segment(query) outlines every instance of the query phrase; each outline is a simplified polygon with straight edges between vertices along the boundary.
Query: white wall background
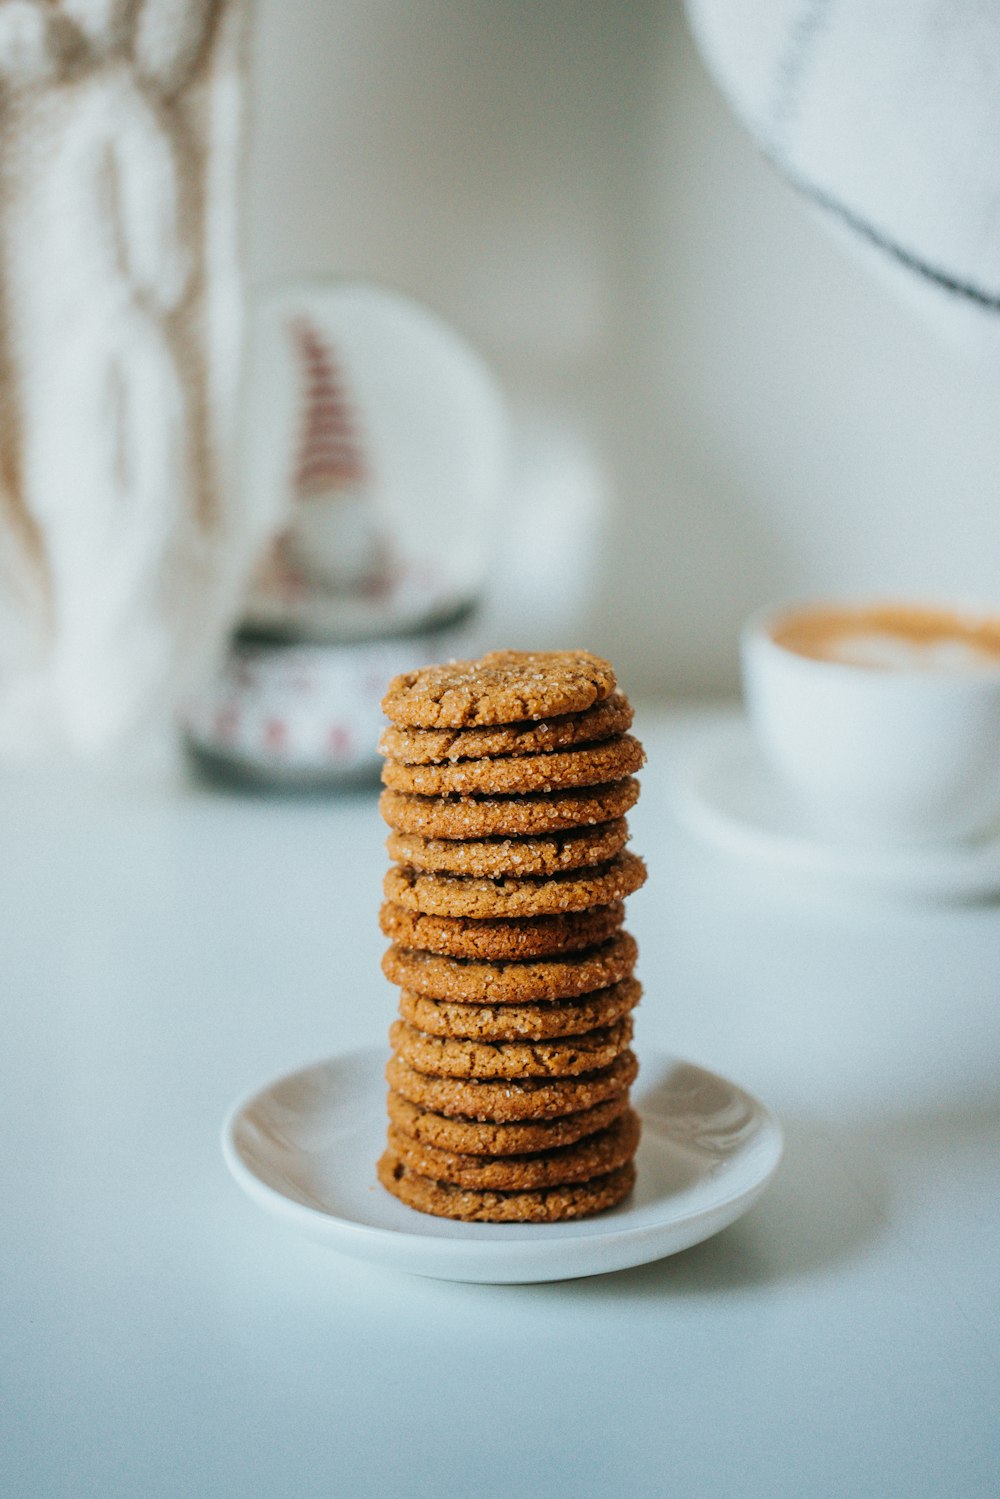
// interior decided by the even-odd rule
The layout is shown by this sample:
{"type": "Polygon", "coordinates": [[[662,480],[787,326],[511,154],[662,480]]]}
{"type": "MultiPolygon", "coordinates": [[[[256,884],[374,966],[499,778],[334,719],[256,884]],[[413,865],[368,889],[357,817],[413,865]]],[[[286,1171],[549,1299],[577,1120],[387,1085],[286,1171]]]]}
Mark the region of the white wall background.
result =
{"type": "Polygon", "coordinates": [[[516,461],[509,504],[497,525],[496,643],[583,644],[612,655],[631,690],[724,690],[736,682],[735,632],[744,613],[772,596],[873,591],[1000,600],[1000,384],[938,344],[853,263],[755,153],[702,70],[675,0],[257,0],[248,224],[252,280],[326,271],[388,282],[422,298],[468,336],[497,368],[515,415],[516,461]]]}

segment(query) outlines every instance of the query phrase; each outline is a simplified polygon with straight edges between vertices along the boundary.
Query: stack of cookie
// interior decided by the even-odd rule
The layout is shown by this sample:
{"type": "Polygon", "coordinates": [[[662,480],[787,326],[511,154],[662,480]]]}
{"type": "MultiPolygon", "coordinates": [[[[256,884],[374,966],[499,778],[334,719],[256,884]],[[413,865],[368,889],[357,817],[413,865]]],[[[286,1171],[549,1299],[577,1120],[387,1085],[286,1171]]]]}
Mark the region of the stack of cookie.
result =
{"type": "Polygon", "coordinates": [[[382,966],[401,990],[399,1016],[390,1030],[388,1146],[377,1167],[383,1186],[414,1208],[441,1216],[478,1221],[555,1221],[600,1211],[621,1200],[632,1187],[639,1122],[628,1101],[638,1062],[630,1048],[633,1009],[642,991],[633,976],[637,946],[623,929],[623,899],[646,879],[643,861],[628,851],[625,814],[637,799],[642,746],[627,733],[633,715],[608,663],[587,653],[494,652],[475,662],[453,662],[395,678],[381,704],[391,723],[379,743],[386,760],[381,810],[391,829],[381,926],[392,942],[382,966]]]}

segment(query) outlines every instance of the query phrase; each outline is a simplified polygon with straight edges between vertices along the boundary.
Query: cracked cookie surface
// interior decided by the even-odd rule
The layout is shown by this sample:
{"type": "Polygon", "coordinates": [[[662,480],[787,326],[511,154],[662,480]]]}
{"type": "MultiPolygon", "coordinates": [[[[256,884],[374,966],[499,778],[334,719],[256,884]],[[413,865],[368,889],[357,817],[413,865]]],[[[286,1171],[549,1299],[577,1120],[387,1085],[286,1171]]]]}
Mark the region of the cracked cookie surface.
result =
{"type": "Polygon", "coordinates": [[[543,878],[510,877],[493,880],[472,877],[429,874],[406,868],[390,868],[384,879],[384,894],[391,903],[422,913],[479,919],[500,918],[511,919],[582,911],[624,899],[643,885],[647,876],[643,860],[626,851],[604,866],[543,878]]]}
{"type": "Polygon", "coordinates": [[[622,1094],[630,1088],[638,1073],[638,1061],[631,1049],[621,1053],[610,1066],[590,1074],[558,1078],[481,1081],[425,1074],[418,1071],[397,1055],[391,1056],[386,1068],[386,1079],[393,1090],[409,1101],[436,1113],[476,1120],[500,1122],[547,1119],[581,1112],[622,1094]]]}
{"type": "Polygon", "coordinates": [[[475,660],[454,661],[403,674],[392,680],[381,703],[384,714],[395,724],[408,727],[451,728],[486,725],[502,725],[582,712],[611,695],[617,685],[610,663],[585,651],[543,652],[496,651],[475,660]]]}
{"type": "Polygon", "coordinates": [[[626,733],[633,722],[633,711],[627,699],[620,693],[615,693],[586,711],[535,721],[457,729],[431,729],[407,728],[391,725],[382,732],[377,749],[383,756],[407,765],[425,765],[450,761],[514,755],[519,756],[567,748],[576,745],[595,743],[626,733]]]}
{"type": "Polygon", "coordinates": [[[628,825],[623,817],[608,823],[574,829],[544,837],[469,839],[424,838],[417,834],[391,832],[385,842],[390,857],[401,865],[427,872],[496,879],[508,876],[534,876],[551,875],[607,862],[624,848],[628,840],[628,825]]]}
{"type": "Polygon", "coordinates": [[[604,1176],[582,1183],[518,1192],[507,1192],[458,1187],[438,1182],[413,1171],[392,1151],[386,1150],[378,1162],[378,1176],[383,1186],[407,1205],[428,1214],[466,1221],[491,1222],[557,1222],[588,1216],[604,1211],[622,1201],[634,1187],[636,1165],[631,1161],[604,1176]]]}
{"type": "Polygon", "coordinates": [[[512,1190],[534,1189],[585,1181],[620,1167],[632,1157],[638,1145],[640,1133],[639,1117],[629,1108],[609,1126],[577,1142],[549,1150],[516,1156],[487,1157],[450,1151],[418,1141],[394,1125],[389,1126],[387,1148],[418,1174],[453,1185],[483,1189],[512,1190]]]}
{"type": "Polygon", "coordinates": [[[479,1222],[554,1222],[604,1210],[628,1195],[634,1181],[640,1123],[628,1100],[639,1064],[630,1046],[641,986],[633,976],[637,944],[621,930],[625,898],[646,882],[645,864],[627,849],[626,814],[637,799],[644,749],[628,731],[634,714],[608,663],[590,653],[496,651],[474,661],[453,661],[404,674],[392,680],[381,705],[391,722],[379,739],[384,765],[380,811],[391,831],[385,845],[395,865],[385,875],[380,925],[392,944],[383,957],[383,973],[400,988],[398,1017],[390,1026],[388,1140],[377,1168],[379,1181],[402,1201],[426,1213],[479,1222]]]}
{"type": "Polygon", "coordinates": [[[380,912],[381,930],[395,943],[441,955],[492,960],[527,958],[583,949],[605,940],[619,929],[624,918],[624,905],[619,901],[580,912],[509,920],[425,915],[385,901],[380,912]]]}
{"type": "Polygon", "coordinates": [[[566,999],[611,986],[630,975],[639,955],[636,941],[628,932],[618,932],[610,939],[589,949],[537,960],[482,962],[457,959],[394,945],[383,954],[382,969],[389,981],[427,997],[458,1002],[499,1004],[566,999]]]}
{"type": "Polygon", "coordinates": [[[640,1001],[642,990],[638,980],[627,979],[618,984],[574,1000],[527,1004],[480,1005],[456,1003],[431,999],[403,990],[400,996],[399,1015],[415,1027],[431,1036],[454,1037],[490,1041],[537,1040],[576,1035],[610,1024],[632,1011],[640,1001]]]}
{"type": "Polygon", "coordinates": [[[492,1042],[462,1038],[443,1038],[424,1033],[404,1020],[398,1019],[390,1026],[389,1037],[393,1051],[416,1070],[434,1076],[481,1080],[571,1077],[608,1067],[627,1048],[632,1036],[632,1019],[626,1016],[610,1025],[570,1037],[536,1041],[492,1042]]]}
{"type": "Polygon", "coordinates": [[[619,781],[639,770],[646,760],[641,744],[632,735],[622,735],[599,744],[538,754],[462,761],[438,765],[406,765],[390,760],[383,766],[381,777],[385,786],[402,792],[428,796],[529,794],[619,781]]]}
{"type": "Polygon", "coordinates": [[[579,1140],[606,1127],[622,1114],[629,1105],[628,1090],[580,1112],[550,1119],[501,1123],[473,1120],[434,1113],[410,1102],[391,1090],[387,1100],[389,1119],[401,1130],[415,1140],[441,1149],[476,1155],[508,1155],[553,1149],[579,1140]]]}
{"type": "Polygon", "coordinates": [[[569,789],[548,793],[487,797],[432,797],[386,789],[381,793],[379,808],[384,819],[395,831],[419,834],[427,838],[479,839],[498,835],[516,837],[602,824],[624,816],[637,802],[640,782],[633,777],[604,785],[569,789]]]}

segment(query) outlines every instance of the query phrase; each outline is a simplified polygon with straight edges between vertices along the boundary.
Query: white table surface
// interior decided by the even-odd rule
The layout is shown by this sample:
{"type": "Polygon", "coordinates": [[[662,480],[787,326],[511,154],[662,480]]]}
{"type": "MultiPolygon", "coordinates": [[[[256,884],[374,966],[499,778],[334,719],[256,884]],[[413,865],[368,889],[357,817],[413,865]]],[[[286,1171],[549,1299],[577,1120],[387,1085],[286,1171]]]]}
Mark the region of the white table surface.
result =
{"type": "Polygon", "coordinates": [[[120,777],[7,772],[0,780],[0,987],[4,999],[0,1259],[0,1494],[26,1496],[456,1499],[644,1499],[980,1496],[995,1492],[998,1469],[1000,1200],[1000,907],[919,907],[793,880],[699,847],[672,824],[665,789],[677,758],[710,718],[648,711],[638,721],[650,755],[632,845],[649,859],[650,884],[629,903],[646,991],[636,1042],[684,1055],[743,1083],[774,1108],[787,1131],[787,1156],[770,1191],[747,1217],[706,1244],[650,1266],[590,1280],[508,1288],[443,1283],[374,1269],[290,1234],[241,1195],[223,1169],[217,1131],[231,1098],[301,1063],[385,1037],[396,995],[380,975],[376,913],[385,858],[373,793],[294,802],[220,793],[161,773],[120,777]]]}

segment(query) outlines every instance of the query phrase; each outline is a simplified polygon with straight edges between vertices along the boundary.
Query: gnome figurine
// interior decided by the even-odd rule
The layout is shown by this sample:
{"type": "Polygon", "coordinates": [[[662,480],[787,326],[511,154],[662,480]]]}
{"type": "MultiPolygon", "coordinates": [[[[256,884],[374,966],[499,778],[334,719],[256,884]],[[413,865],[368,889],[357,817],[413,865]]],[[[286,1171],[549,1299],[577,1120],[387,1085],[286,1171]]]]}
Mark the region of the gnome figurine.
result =
{"type": "Polygon", "coordinates": [[[282,542],[286,562],[310,583],[338,592],[378,595],[387,586],[389,549],[371,498],[370,475],[351,406],[331,350],[311,321],[301,316],[288,325],[303,375],[303,416],[292,484],[292,517],[282,542]]]}

